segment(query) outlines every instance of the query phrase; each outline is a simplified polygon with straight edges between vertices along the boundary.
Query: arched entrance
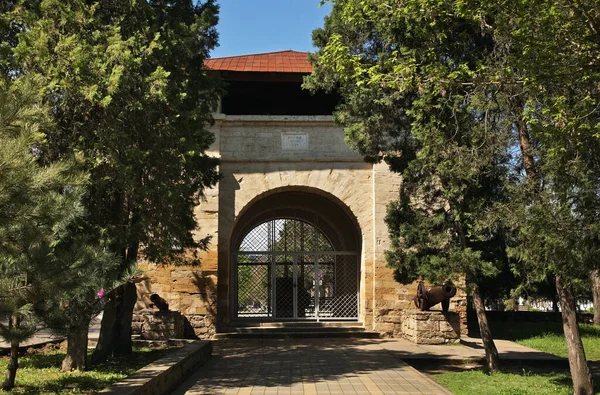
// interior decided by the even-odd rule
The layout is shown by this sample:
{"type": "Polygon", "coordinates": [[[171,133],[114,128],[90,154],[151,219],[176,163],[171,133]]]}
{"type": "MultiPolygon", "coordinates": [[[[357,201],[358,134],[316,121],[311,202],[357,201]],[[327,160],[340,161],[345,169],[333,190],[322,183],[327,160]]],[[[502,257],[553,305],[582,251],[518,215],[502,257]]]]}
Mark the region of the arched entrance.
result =
{"type": "Polygon", "coordinates": [[[264,198],[250,207],[240,218],[232,239],[232,311],[234,320],[246,319],[270,321],[301,320],[357,320],[359,316],[359,288],[360,270],[359,263],[360,235],[352,218],[337,204],[324,196],[303,192],[280,192],[264,198]]]}

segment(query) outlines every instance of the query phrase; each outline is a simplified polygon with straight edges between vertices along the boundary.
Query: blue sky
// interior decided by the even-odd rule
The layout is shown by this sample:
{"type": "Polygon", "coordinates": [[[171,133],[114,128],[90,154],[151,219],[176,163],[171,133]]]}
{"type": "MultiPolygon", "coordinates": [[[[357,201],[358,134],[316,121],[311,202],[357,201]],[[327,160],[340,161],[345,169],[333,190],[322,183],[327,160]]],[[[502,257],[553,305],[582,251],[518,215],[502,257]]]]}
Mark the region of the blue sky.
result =
{"type": "Polygon", "coordinates": [[[220,21],[218,27],[220,46],[213,50],[211,54],[212,58],[257,53],[271,52],[290,49],[309,52],[314,50],[311,39],[312,30],[323,25],[323,18],[332,10],[330,5],[319,6],[319,0],[220,0],[220,21]]]}

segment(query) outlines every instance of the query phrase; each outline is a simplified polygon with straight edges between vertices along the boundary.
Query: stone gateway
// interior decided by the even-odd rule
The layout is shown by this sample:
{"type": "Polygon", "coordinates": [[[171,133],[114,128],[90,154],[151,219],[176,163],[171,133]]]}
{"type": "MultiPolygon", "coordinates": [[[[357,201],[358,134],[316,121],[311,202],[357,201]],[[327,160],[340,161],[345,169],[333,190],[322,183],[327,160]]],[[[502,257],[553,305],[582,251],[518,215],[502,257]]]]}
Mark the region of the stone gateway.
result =
{"type": "MultiPolygon", "coordinates": [[[[207,60],[206,67],[221,74],[227,85],[212,128],[216,141],[209,153],[221,159],[220,172],[222,176],[218,186],[206,192],[206,199],[196,210],[199,226],[197,238],[212,237],[209,251],[200,253],[199,266],[160,266],[141,264],[149,279],[139,287],[139,308],[148,307],[150,294],[157,293],[167,300],[171,310],[182,312],[198,336],[206,337],[254,322],[351,321],[387,336],[401,336],[403,312],[416,309],[412,302],[417,285],[403,286],[394,281],[392,270],[386,267],[384,252],[390,244],[385,219],[387,203],[398,198],[401,180],[400,175],[390,172],[387,165],[367,163],[344,143],[344,130],[334,123],[331,115],[338,101],[336,94],[317,93],[313,95],[301,88],[303,76],[313,71],[305,52],[283,51],[272,53],[207,60]]],[[[466,321],[466,301],[461,292],[451,300],[450,309],[466,321]]]]}

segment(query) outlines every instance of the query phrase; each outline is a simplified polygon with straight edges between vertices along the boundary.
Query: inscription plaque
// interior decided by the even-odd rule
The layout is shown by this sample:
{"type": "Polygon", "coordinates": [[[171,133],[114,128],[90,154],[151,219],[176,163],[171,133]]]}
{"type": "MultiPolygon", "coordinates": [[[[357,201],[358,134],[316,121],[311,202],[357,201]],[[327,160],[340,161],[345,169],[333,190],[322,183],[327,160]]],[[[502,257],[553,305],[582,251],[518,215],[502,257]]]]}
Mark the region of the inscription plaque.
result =
{"type": "Polygon", "coordinates": [[[282,134],[281,138],[282,144],[282,150],[287,151],[303,151],[308,150],[308,134],[282,134]]]}

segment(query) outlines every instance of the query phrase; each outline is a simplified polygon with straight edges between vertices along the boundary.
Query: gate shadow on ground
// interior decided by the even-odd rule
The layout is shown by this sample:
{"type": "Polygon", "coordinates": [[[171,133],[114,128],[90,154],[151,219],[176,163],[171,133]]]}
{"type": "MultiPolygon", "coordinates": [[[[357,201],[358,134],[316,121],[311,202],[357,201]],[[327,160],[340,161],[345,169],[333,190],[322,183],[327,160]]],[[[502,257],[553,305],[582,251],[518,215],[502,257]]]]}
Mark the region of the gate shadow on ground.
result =
{"type": "MultiPolygon", "coordinates": [[[[320,386],[336,387],[340,391],[368,391],[359,376],[368,375],[375,380],[379,388],[389,386],[391,392],[393,385],[413,386],[415,390],[420,386],[432,387],[431,381],[402,361],[402,353],[388,350],[381,346],[387,340],[377,339],[301,339],[223,340],[214,342],[214,357],[172,394],[183,394],[189,391],[196,393],[232,393],[236,388],[265,387],[265,393],[276,392],[278,387],[290,388],[291,392],[302,391],[301,384],[314,384],[318,390],[320,386]]],[[[444,358],[444,353],[433,355],[428,355],[429,358],[444,358]]]]}

